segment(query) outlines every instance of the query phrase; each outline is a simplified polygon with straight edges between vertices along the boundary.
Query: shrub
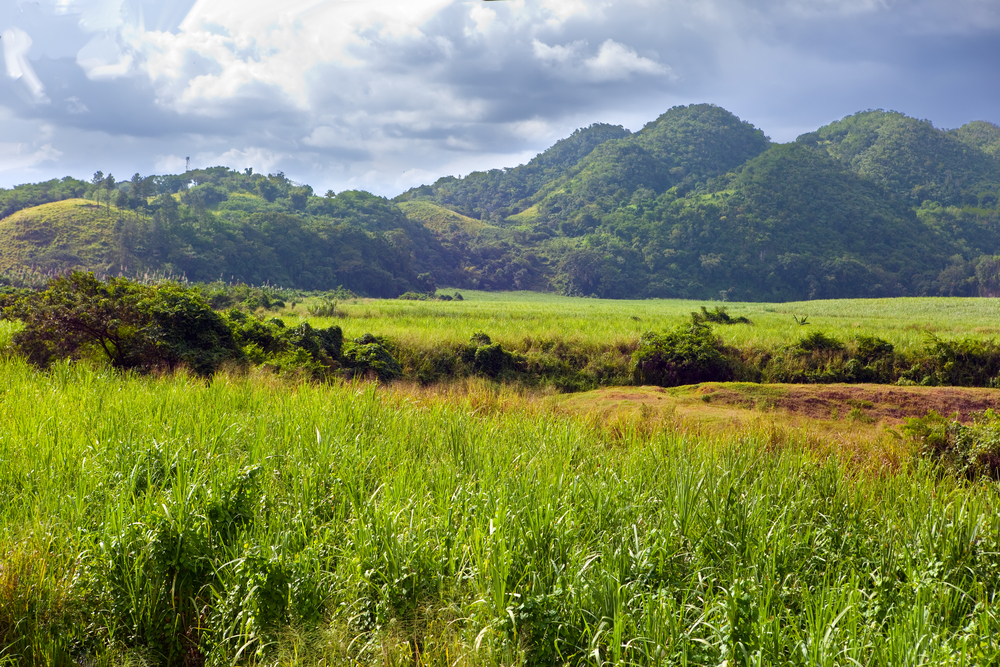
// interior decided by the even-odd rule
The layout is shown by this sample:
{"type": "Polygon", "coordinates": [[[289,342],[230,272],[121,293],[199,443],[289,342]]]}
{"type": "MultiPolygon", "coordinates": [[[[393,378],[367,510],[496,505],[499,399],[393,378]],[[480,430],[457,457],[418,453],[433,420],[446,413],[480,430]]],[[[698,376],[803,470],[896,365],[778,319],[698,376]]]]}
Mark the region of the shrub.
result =
{"type": "Polygon", "coordinates": [[[717,307],[710,311],[704,306],[700,306],[701,313],[695,312],[691,312],[692,322],[696,324],[713,323],[729,325],[738,324],[753,324],[746,316],[733,317],[729,315],[725,307],[717,307]]]}
{"type": "Polygon", "coordinates": [[[385,343],[371,334],[366,333],[345,348],[343,356],[345,365],[356,375],[362,375],[373,371],[380,381],[389,381],[402,375],[402,369],[395,357],[388,350],[385,343]]]}
{"type": "Polygon", "coordinates": [[[819,352],[842,351],[845,347],[843,343],[838,340],[819,331],[814,331],[799,340],[796,346],[797,349],[804,352],[819,352]]]}
{"type": "Polygon", "coordinates": [[[932,410],[924,418],[909,418],[902,430],[920,444],[920,454],[935,461],[956,476],[971,480],[981,477],[1000,479],[1000,414],[989,409],[975,415],[972,425],[965,425],[954,420],[950,421],[932,410]]]}
{"type": "Polygon", "coordinates": [[[992,341],[983,341],[972,339],[945,341],[930,334],[926,351],[931,362],[932,373],[929,384],[956,386],[991,386],[1000,374],[1000,347],[992,341]]]}
{"type": "Polygon", "coordinates": [[[689,327],[681,327],[667,334],[646,333],[640,338],[639,347],[633,355],[633,380],[635,384],[666,386],[673,386],[711,381],[727,381],[732,379],[734,374],[732,361],[724,354],[722,342],[707,325],[697,324],[689,327]]]}
{"type": "Polygon", "coordinates": [[[493,343],[480,346],[475,351],[473,364],[476,371],[484,375],[495,378],[505,371],[513,368],[514,364],[512,355],[503,349],[499,343],[493,343]]]}

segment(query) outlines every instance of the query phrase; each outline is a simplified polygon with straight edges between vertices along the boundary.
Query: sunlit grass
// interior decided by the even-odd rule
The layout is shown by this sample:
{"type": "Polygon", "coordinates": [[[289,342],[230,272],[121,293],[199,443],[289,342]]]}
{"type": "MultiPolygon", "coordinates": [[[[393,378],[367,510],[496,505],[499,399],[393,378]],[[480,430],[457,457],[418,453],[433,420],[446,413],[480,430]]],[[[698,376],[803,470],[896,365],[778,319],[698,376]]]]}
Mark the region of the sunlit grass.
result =
{"type": "MultiPolygon", "coordinates": [[[[606,300],[568,297],[530,292],[493,293],[459,290],[464,301],[353,300],[337,305],[345,317],[315,321],[319,326],[340,325],[348,337],[357,337],[368,331],[420,346],[466,342],[473,333],[481,330],[513,350],[524,346],[525,341],[565,341],[588,348],[613,346],[620,343],[634,343],[645,331],[663,331],[689,320],[691,313],[702,307],[725,307],[730,315],[749,317],[754,324],[716,327],[724,341],[739,348],[759,347],[770,348],[794,343],[808,332],[819,330],[847,342],[859,336],[877,336],[890,341],[902,352],[923,347],[929,333],[946,339],[967,336],[994,338],[1000,333],[1000,300],[985,298],[914,298],[817,301],[778,304],[702,302],[679,300],[606,300]]],[[[439,293],[451,295],[456,290],[444,289],[439,293]]]]}
{"type": "Polygon", "coordinates": [[[993,664],[997,658],[1000,618],[994,604],[1000,577],[1000,520],[994,483],[964,486],[916,463],[877,475],[794,434],[760,425],[703,437],[648,425],[645,416],[597,423],[533,410],[516,392],[473,380],[460,389],[389,391],[370,385],[288,384],[264,372],[241,376],[140,378],[65,363],[41,374],[17,360],[0,361],[4,426],[0,433],[0,647],[15,664],[182,664],[191,651],[209,652],[213,664],[430,664],[439,665],[664,664],[993,664]]]}

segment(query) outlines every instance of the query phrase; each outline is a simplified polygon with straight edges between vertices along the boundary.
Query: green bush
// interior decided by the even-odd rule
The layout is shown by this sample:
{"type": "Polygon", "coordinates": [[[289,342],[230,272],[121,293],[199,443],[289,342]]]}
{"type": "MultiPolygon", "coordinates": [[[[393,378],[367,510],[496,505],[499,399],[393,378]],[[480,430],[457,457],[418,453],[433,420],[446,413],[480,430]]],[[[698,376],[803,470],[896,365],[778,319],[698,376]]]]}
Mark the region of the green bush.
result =
{"type": "Polygon", "coordinates": [[[950,421],[932,410],[924,418],[909,418],[903,428],[904,432],[920,444],[920,454],[933,460],[958,477],[972,480],[982,477],[1000,480],[1000,414],[988,409],[975,415],[972,425],[964,425],[955,420],[950,421]]]}
{"type": "Polygon", "coordinates": [[[806,352],[821,352],[840,351],[845,349],[844,344],[838,340],[819,331],[814,331],[799,340],[796,347],[799,351],[806,352]]]}
{"type": "Polygon", "coordinates": [[[710,312],[705,306],[701,306],[700,312],[691,312],[692,322],[695,324],[701,324],[712,323],[728,325],[741,324],[752,324],[751,320],[744,316],[733,317],[729,315],[725,307],[716,307],[710,312]]]}
{"type": "Polygon", "coordinates": [[[46,290],[21,297],[5,308],[5,316],[22,320],[25,327],[12,338],[16,349],[35,365],[46,367],[55,359],[77,359],[93,355],[104,356],[115,368],[144,371],[185,365],[202,375],[210,375],[226,360],[243,360],[242,352],[224,318],[213,310],[196,290],[172,282],[150,287],[119,277],[100,282],[92,273],[74,273],[53,280],[46,290]]]}
{"type": "Polygon", "coordinates": [[[646,333],[640,338],[639,347],[633,355],[633,380],[636,385],[674,386],[711,381],[728,381],[734,378],[734,363],[725,353],[722,342],[707,325],[696,324],[689,327],[681,327],[667,334],[646,333]]]}
{"type": "Polygon", "coordinates": [[[369,333],[366,333],[361,337],[354,340],[352,344],[345,347],[343,355],[344,363],[351,371],[352,375],[362,375],[372,372],[382,381],[389,381],[402,376],[402,367],[390,352],[385,342],[369,333]]]}

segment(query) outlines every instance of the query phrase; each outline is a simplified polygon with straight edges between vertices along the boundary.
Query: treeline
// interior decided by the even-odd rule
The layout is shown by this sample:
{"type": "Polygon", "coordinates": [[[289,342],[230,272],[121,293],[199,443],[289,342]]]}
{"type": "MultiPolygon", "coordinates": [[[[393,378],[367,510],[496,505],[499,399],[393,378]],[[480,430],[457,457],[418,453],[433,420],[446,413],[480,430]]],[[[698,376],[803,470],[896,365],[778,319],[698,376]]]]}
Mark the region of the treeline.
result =
{"type": "Polygon", "coordinates": [[[18,185],[10,189],[0,189],[0,220],[18,211],[39,205],[83,196],[89,187],[86,182],[67,176],[61,179],[54,179],[39,183],[18,185]]]}
{"type": "MultiPolygon", "coordinates": [[[[119,264],[137,270],[149,266],[198,282],[220,280],[253,284],[271,284],[310,290],[342,286],[365,296],[392,297],[409,290],[431,291],[438,282],[448,282],[460,262],[429,230],[407,218],[398,208],[383,199],[364,192],[348,191],[317,198],[310,187],[295,185],[280,173],[266,176],[250,172],[234,172],[222,167],[190,172],[183,177],[136,177],[115,190],[114,203],[120,211],[132,209],[134,215],[119,215],[113,227],[114,245],[119,251],[119,264]]],[[[95,200],[111,197],[99,187],[97,175],[88,195],[95,200]]]]}

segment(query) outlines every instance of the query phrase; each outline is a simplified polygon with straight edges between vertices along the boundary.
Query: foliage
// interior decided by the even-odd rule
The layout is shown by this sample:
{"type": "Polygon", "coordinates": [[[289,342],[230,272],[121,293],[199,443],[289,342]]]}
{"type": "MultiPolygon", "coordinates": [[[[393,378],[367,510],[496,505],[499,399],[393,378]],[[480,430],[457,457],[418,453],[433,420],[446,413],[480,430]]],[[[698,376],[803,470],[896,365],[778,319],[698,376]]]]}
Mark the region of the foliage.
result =
{"type": "Polygon", "coordinates": [[[357,375],[363,376],[369,373],[373,374],[380,380],[385,382],[398,378],[402,373],[402,369],[397,360],[390,351],[387,342],[367,333],[346,346],[343,353],[343,358],[345,366],[357,375]]]}
{"type": "Polygon", "coordinates": [[[55,179],[34,184],[25,184],[16,186],[10,189],[0,189],[0,220],[18,211],[39,205],[83,196],[87,188],[87,182],[67,176],[61,179],[55,179]]]}
{"type": "Polygon", "coordinates": [[[230,331],[220,316],[208,306],[196,291],[174,284],[147,286],[116,277],[102,283],[89,273],[74,273],[54,280],[45,291],[24,296],[6,305],[5,316],[22,320],[25,327],[14,336],[14,346],[32,362],[44,368],[57,359],[78,359],[91,353],[103,354],[113,367],[125,370],[149,370],[186,365],[199,374],[209,375],[225,360],[239,360],[241,356],[230,331]]]}
{"type": "Polygon", "coordinates": [[[706,324],[710,323],[727,325],[736,324],[753,324],[747,316],[740,316],[734,317],[729,315],[725,307],[716,306],[711,312],[704,306],[700,306],[700,312],[692,312],[691,316],[693,324],[706,324]]]}
{"type": "Polygon", "coordinates": [[[975,415],[972,423],[967,425],[954,420],[950,421],[932,410],[923,418],[909,418],[903,428],[905,434],[919,443],[922,454],[937,462],[947,471],[961,478],[972,480],[982,477],[987,477],[995,480],[1000,479],[1000,416],[990,408],[975,415]]]}
{"type": "Polygon", "coordinates": [[[722,342],[707,325],[694,324],[689,327],[682,326],[667,334],[646,333],[640,339],[638,348],[633,354],[634,369],[633,376],[635,384],[665,386],[673,386],[713,381],[729,381],[734,375],[732,363],[723,352],[722,342]]]}

